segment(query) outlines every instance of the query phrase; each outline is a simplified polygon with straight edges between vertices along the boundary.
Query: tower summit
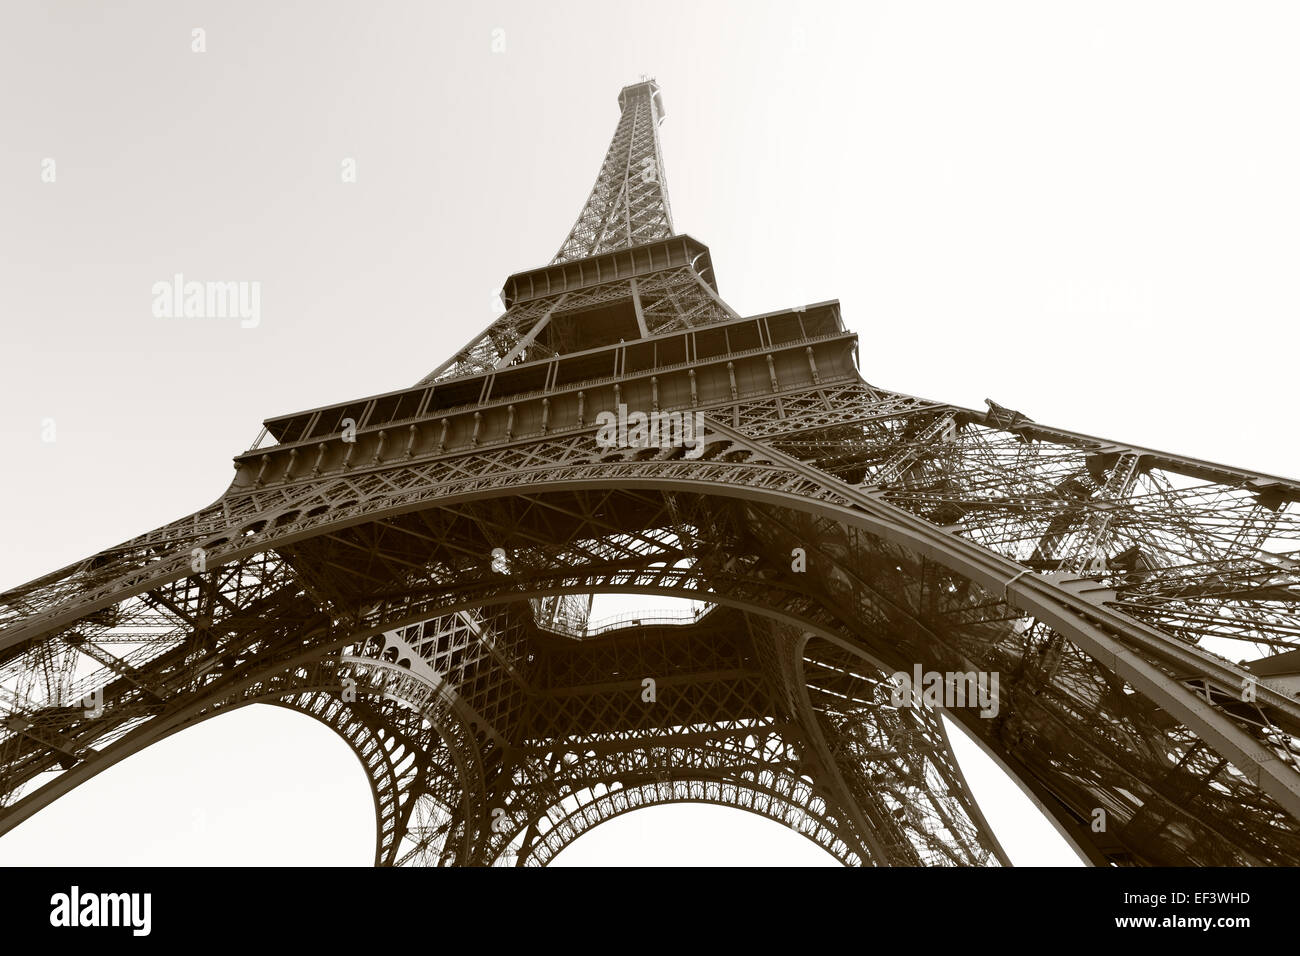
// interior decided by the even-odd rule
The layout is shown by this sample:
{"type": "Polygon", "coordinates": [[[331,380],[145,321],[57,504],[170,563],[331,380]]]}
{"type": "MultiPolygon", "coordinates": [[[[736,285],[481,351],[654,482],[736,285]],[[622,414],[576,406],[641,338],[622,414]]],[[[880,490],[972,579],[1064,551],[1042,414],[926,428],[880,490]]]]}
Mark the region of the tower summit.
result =
{"type": "Polygon", "coordinates": [[[835,300],[741,317],[721,299],[705,245],[673,229],[658,135],[664,104],[649,79],[619,93],[619,121],[591,194],[554,261],[505,280],[505,313],[415,386],[270,418],[217,503],[0,596],[0,833],[130,754],[217,714],[258,701],[291,708],[331,726],[358,755],[375,795],[377,864],[543,865],[589,828],[633,808],[673,802],[706,802],[747,809],[793,828],[848,865],[993,865],[1008,862],[955,762],[943,717],[960,723],[1036,801],[1083,858],[1097,864],[1300,864],[1300,664],[1300,483],[1044,425],[991,401],[982,411],[886,390],[865,382],[835,300]],[[640,595],[646,611],[607,623],[587,620],[592,593],[640,595]],[[704,612],[682,618],[654,608],[659,596],[703,601],[704,612]]]}

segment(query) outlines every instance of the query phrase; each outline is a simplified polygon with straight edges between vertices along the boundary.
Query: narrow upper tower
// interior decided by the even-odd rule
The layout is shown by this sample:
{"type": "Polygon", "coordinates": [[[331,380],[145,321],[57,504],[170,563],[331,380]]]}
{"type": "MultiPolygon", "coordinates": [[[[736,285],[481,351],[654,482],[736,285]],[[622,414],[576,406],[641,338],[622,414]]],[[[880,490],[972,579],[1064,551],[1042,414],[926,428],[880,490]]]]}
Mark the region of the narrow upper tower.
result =
{"type": "Polygon", "coordinates": [[[576,222],[553,261],[558,264],[668,237],[674,234],[658,133],[658,128],[665,115],[660,87],[651,79],[622,88],[618,97],[621,117],[592,191],[576,222]]]}
{"type": "MultiPolygon", "coordinates": [[[[594,186],[576,222],[554,259],[548,265],[509,276],[501,293],[507,311],[416,385],[420,386],[491,373],[505,368],[557,360],[561,357],[740,319],[720,297],[707,247],[690,236],[674,233],[658,130],[664,116],[662,96],[655,80],[646,79],[619,91],[620,118],[594,186]]],[[[602,357],[569,380],[608,376],[602,357]]],[[[842,332],[836,316],[829,327],[842,332]]],[[[544,370],[538,373],[543,381],[553,378],[544,370]]]]}

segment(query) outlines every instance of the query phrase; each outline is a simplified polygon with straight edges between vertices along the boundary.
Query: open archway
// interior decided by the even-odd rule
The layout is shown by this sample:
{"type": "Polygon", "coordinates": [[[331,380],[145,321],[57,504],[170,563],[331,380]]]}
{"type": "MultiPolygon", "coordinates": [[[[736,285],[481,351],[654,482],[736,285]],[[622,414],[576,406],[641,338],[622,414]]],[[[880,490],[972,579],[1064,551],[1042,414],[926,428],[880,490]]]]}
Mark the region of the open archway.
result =
{"type": "Polygon", "coordinates": [[[277,706],[247,706],[187,728],[109,768],[0,838],[0,864],[11,866],[281,866],[370,865],[374,854],[375,818],[369,784],[352,750],[333,730],[299,712],[277,706]]]}
{"type": "MultiPolygon", "coordinates": [[[[443,487],[438,504],[394,486],[380,490],[386,504],[363,507],[341,489],[339,503],[260,517],[232,543],[205,539],[227,565],[272,553],[297,570],[328,567],[334,551],[354,555],[360,547],[385,559],[367,570],[377,576],[352,593],[346,580],[306,576],[307,587],[332,591],[337,606],[361,608],[362,619],[313,645],[313,654],[458,608],[491,607],[550,594],[633,589],[669,591],[672,570],[614,554],[625,546],[614,539],[693,510],[689,521],[702,530],[718,515],[729,515],[757,564],[738,563],[730,542],[706,538],[716,562],[700,566],[715,602],[750,608],[761,618],[826,632],[828,639],[850,644],[866,641],[890,668],[908,660],[939,664],[966,640],[1020,679],[1018,714],[989,731],[987,739],[1035,775],[1051,774],[1075,790],[1074,806],[1056,808],[1059,820],[1079,826],[1085,810],[1154,776],[1145,764],[1164,764],[1165,756],[1121,747],[1101,727],[1085,742],[1064,713],[1072,698],[1128,700],[1125,682],[1150,678],[1148,666],[1114,655],[1114,640],[1077,611],[1082,599],[996,556],[954,539],[921,519],[888,512],[856,490],[833,487],[794,465],[722,458],[689,466],[712,472],[681,477],[673,463],[642,461],[585,463],[532,483],[527,493],[492,476],[443,487]],[[805,544],[825,573],[797,584],[820,593],[804,603],[804,618],[772,602],[792,540],[805,544]],[[518,534],[521,523],[500,520],[514,509],[545,509],[573,545],[583,538],[600,546],[578,557],[547,546],[540,529],[518,534]],[[429,560],[427,540],[445,541],[461,538],[460,553],[474,556],[450,582],[429,560]],[[1121,763],[1126,789],[1078,775],[1081,768],[1104,765],[1079,747],[1114,751],[1107,765],[1121,763]],[[508,587],[485,558],[500,543],[512,559],[508,587]],[[1048,665],[1057,676],[1055,711],[1045,711],[1040,684],[1048,665]],[[601,512],[615,501],[623,507],[615,534],[601,512]],[[368,595],[396,584],[401,588],[375,606],[368,595]],[[396,568],[428,568],[414,579],[396,568]],[[1017,630],[1026,611],[1039,620],[1017,630]],[[718,591],[737,588],[729,601],[718,591]],[[745,577],[747,568],[767,573],[745,577]]],[[[1154,740],[1169,733],[1154,722],[1159,707],[1181,715],[1212,740],[1251,746],[1222,716],[1196,709],[1187,691],[1166,680],[1145,687],[1150,704],[1093,708],[1102,720],[1115,713],[1154,740]]],[[[1177,853],[1211,845],[1167,827],[1157,833],[1163,842],[1178,837],[1177,853]]],[[[226,693],[237,695],[264,675],[233,675],[226,693]]],[[[1192,735],[1182,732],[1167,747],[1205,748],[1192,735]]],[[[1215,853],[1231,856],[1231,835],[1216,835],[1215,853]]],[[[1109,621],[1115,616],[1103,607],[1087,605],[1088,616],[1109,621]]],[[[680,590],[690,595],[702,587],[683,572],[680,590]]],[[[68,771],[68,786],[93,773],[94,767],[68,771]]],[[[1213,833],[1215,816],[1203,813],[1194,823],[1213,833]]],[[[1112,800],[1111,813],[1137,817],[1130,807],[1112,800]]],[[[264,579],[288,572],[268,559],[264,579]]],[[[295,598],[304,623],[315,611],[295,598]]],[[[875,824],[855,820],[853,829],[870,834],[875,824]]],[[[828,752],[817,759],[835,777],[828,752]]],[[[151,585],[141,577],[129,586],[137,591],[151,585]]],[[[1140,811],[1148,816],[1155,801],[1145,798],[1140,811]]],[[[173,574],[159,567],[158,581],[173,574]]],[[[1187,813],[1170,802],[1169,813],[1187,813]]]]}
{"type": "Polygon", "coordinates": [[[563,867],[586,866],[840,866],[840,861],[813,842],[787,828],[757,815],[728,807],[692,803],[654,805],[609,818],[583,833],[555,856],[547,865],[563,867]]]}

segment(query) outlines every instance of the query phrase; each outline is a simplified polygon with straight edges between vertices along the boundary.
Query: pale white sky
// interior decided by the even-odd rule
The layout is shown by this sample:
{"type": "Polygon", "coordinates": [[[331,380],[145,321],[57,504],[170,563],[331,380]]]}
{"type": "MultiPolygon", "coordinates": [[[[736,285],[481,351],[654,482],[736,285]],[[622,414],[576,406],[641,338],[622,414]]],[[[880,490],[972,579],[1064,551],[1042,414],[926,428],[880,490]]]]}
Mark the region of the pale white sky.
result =
{"type": "MultiPolygon", "coordinates": [[[[249,445],[264,417],[413,384],[492,318],[489,296],[509,273],[548,262],[584,201],[617,118],[617,90],[647,72],[664,88],[667,177],[677,228],[709,244],[723,296],[743,315],[838,297],[861,342],[863,376],[882,386],[979,407],[985,397],[1064,427],[1281,474],[1300,474],[1293,419],[1300,169],[1300,9],[1289,3],[700,3],[429,4],[413,2],[279,4],[151,1],[116,5],[10,2],[0,10],[0,397],[5,455],[0,590],[209,504],[230,482],[230,457],[249,445]],[[155,319],[150,311],[152,284],[174,275],[262,282],[261,325],[155,319]],[[206,29],[207,53],[191,53],[192,28],[206,29]],[[358,182],[339,182],[345,158],[356,159],[358,182]],[[57,181],[41,182],[42,160],[53,158],[57,181]],[[505,52],[492,53],[493,30],[504,30],[505,52]]],[[[350,754],[306,718],[260,707],[221,718],[127,761],[0,841],[0,862],[369,862],[373,829],[368,792],[350,754]]],[[[799,860],[821,851],[764,820],[720,809],[645,810],[599,828],[569,852],[588,861],[727,859],[799,860]]],[[[975,787],[1017,861],[1063,857],[1018,803],[976,775],[975,787]]]]}

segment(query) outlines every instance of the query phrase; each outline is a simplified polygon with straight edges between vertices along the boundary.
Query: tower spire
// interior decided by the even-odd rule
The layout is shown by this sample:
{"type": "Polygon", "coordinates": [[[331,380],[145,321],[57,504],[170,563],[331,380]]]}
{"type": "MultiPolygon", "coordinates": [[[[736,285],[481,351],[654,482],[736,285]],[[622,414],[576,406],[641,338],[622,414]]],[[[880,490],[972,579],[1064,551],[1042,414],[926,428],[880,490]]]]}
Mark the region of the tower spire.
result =
{"type": "Polygon", "coordinates": [[[644,79],[640,82],[624,87],[618,97],[621,116],[593,189],[576,222],[553,261],[557,264],[668,237],[674,233],[657,128],[665,116],[660,88],[654,79],[644,79]]]}

